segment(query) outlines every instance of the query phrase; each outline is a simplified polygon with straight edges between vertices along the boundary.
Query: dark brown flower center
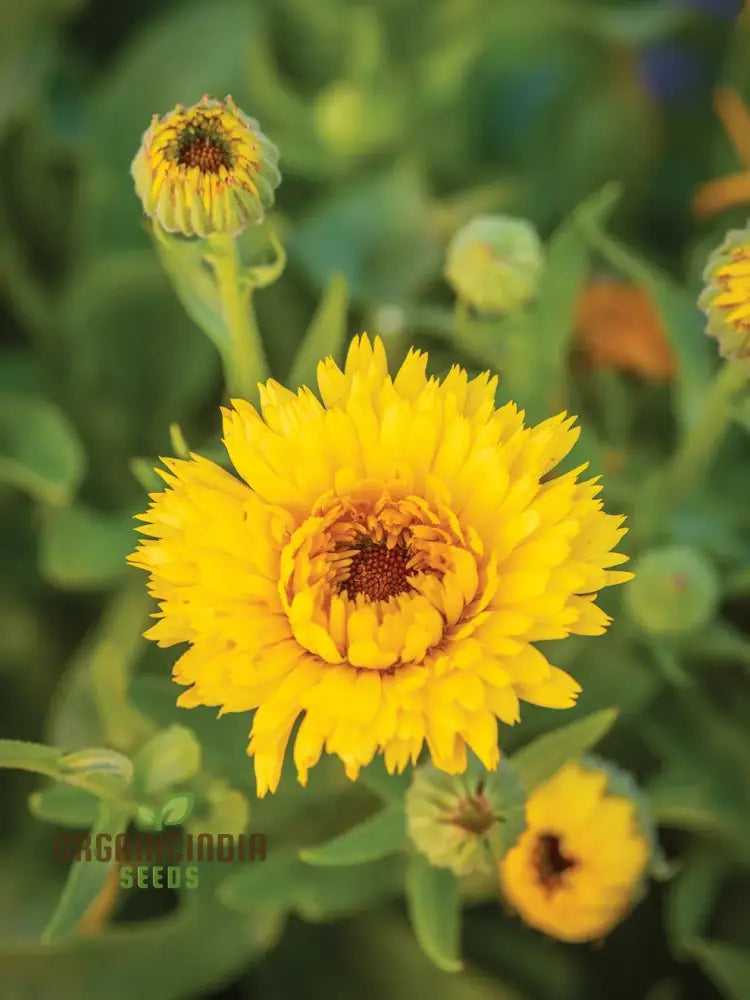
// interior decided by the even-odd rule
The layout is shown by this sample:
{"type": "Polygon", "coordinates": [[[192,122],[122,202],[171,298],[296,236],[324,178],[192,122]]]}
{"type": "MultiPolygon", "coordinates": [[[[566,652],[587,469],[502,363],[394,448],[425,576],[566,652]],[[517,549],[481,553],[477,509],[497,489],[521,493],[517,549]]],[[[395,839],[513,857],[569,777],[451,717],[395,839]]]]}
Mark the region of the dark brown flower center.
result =
{"type": "Polygon", "coordinates": [[[231,168],[231,157],[227,142],[211,131],[199,125],[190,125],[185,129],[178,142],[177,153],[177,162],[187,167],[198,167],[202,173],[218,173],[221,167],[231,168]]]}
{"type": "Polygon", "coordinates": [[[538,836],[535,853],[535,863],[541,883],[545,888],[552,889],[558,886],[564,872],[577,865],[577,861],[563,854],[559,836],[551,833],[545,833],[538,836]]]}
{"type": "Polygon", "coordinates": [[[448,820],[451,824],[477,836],[482,836],[487,833],[496,821],[497,817],[491,808],[486,798],[478,791],[475,796],[465,798],[459,802],[455,812],[448,820]]]}
{"type": "Polygon", "coordinates": [[[347,579],[342,583],[341,588],[352,600],[360,593],[372,601],[385,600],[411,590],[408,580],[407,564],[410,556],[407,546],[399,544],[389,549],[385,543],[367,542],[361,546],[351,562],[347,579]]]}

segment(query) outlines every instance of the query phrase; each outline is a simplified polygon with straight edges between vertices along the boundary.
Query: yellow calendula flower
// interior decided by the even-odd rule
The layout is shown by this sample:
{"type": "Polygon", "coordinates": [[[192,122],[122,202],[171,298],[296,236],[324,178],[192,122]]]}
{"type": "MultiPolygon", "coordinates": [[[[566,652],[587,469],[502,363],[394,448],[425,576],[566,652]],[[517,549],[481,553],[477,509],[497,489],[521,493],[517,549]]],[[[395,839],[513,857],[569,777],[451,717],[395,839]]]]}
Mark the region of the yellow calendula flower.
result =
{"type": "Polygon", "coordinates": [[[549,473],[574,445],[579,433],[565,413],[529,428],[513,403],[495,410],[496,379],[486,373],[472,380],[457,366],[441,382],[426,376],[427,355],[412,350],[394,379],[389,376],[383,343],[363,336],[352,341],[344,372],[329,358],[317,368],[321,401],[305,386],[295,394],[271,380],[261,387],[261,415],[250,403],[236,399],[224,414],[224,442],[240,479],[202,457],[165,461],[168,490],[152,495],[142,531],[148,536],[130,560],[151,573],[150,590],[160,603],[159,622],[146,634],[163,646],[190,643],[173,670],[175,681],[188,687],[178,704],[220,706],[223,712],[255,711],[248,750],[254,756],[258,795],[277,788],[287,743],[299,715],[293,755],[301,783],[324,750],[340,757],[351,780],[379,752],[392,773],[417,760],[425,741],[436,767],[451,774],[464,772],[468,745],[489,770],[498,766],[497,719],[511,725],[519,719],[519,700],[561,709],[574,704],[580,686],[532,645],[537,640],[603,632],[611,619],[595,606],[596,591],[632,576],[609,569],[628,557],[611,552],[624,533],[623,518],[603,513],[596,480],[578,481],[583,467],[552,479],[549,473]]]}
{"type": "Polygon", "coordinates": [[[649,831],[642,828],[635,799],[613,789],[610,772],[592,763],[570,762],[533,793],[528,800],[526,810],[527,828],[499,865],[502,894],[528,924],[556,938],[575,943],[602,938],[626,915],[635,900],[652,853],[649,831]]]}
{"type": "Polygon", "coordinates": [[[243,114],[228,96],[224,102],[204,97],[198,104],[186,109],[179,105],[163,116],[155,115],[131,166],[131,173],[145,212],[169,232],[204,238],[216,233],[234,235],[252,223],[259,222],[274,199],[274,190],[280,182],[277,149],[262,132],[257,122],[243,114]]]}
{"type": "Polygon", "coordinates": [[[750,358],[750,224],[743,230],[731,230],[722,243],[710,256],[704,274],[705,286],[698,303],[708,318],[707,332],[717,340],[721,354],[727,358],[740,359],[750,358]]]}

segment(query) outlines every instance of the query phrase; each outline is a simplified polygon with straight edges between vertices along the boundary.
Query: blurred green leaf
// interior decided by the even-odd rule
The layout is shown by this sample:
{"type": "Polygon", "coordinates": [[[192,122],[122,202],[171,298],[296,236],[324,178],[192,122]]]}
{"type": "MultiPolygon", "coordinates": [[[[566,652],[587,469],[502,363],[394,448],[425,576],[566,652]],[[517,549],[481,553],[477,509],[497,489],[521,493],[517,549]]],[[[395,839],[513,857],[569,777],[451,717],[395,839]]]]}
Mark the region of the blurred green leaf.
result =
{"type": "Polygon", "coordinates": [[[537,738],[514,754],[511,761],[520,775],[527,795],[531,794],[534,790],[554,775],[567,761],[581,756],[594,746],[613,726],[617,718],[617,709],[611,708],[593,713],[580,720],[558,728],[537,738]]]}
{"type": "Polygon", "coordinates": [[[750,977],[750,950],[721,942],[706,940],[698,940],[693,943],[691,950],[708,976],[713,980],[728,1000],[747,1000],[750,977]]]}
{"type": "Polygon", "coordinates": [[[132,781],[133,775],[133,763],[128,757],[116,751],[106,748],[92,748],[65,754],[59,758],[58,765],[61,774],[81,774],[114,778],[126,788],[132,781]]]}
{"type": "Polygon", "coordinates": [[[124,831],[130,818],[130,808],[126,806],[113,806],[108,803],[100,803],[99,814],[91,832],[91,857],[84,856],[73,861],[65,887],[57,907],[42,936],[42,942],[49,943],[71,934],[105,885],[116,863],[112,856],[106,861],[99,859],[96,847],[97,837],[109,837],[113,841],[116,836],[124,831]]]}
{"type": "Polygon", "coordinates": [[[421,854],[414,854],[410,860],[406,880],[406,890],[411,922],[418,941],[425,953],[438,967],[447,972],[458,972],[463,966],[460,957],[460,924],[461,912],[459,895],[455,876],[447,870],[433,867],[421,854]]]}
{"type": "Polygon", "coordinates": [[[376,860],[392,853],[402,850],[408,846],[408,841],[403,803],[398,802],[386,807],[374,816],[324,844],[302,850],[300,854],[301,858],[310,864],[324,866],[353,865],[376,860]]]}
{"type": "Polygon", "coordinates": [[[317,367],[319,362],[330,356],[340,363],[345,344],[346,334],[348,299],[346,281],[340,273],[333,273],[330,278],[309,328],[294,360],[287,382],[293,392],[299,386],[313,387],[317,385],[317,367]]]}
{"type": "Polygon", "coordinates": [[[727,870],[727,859],[711,847],[698,843],[682,861],[682,869],[673,880],[667,890],[665,917],[666,929],[675,950],[679,953],[688,953],[696,940],[705,931],[717,900],[722,880],[727,870]]]}
{"type": "Polygon", "coordinates": [[[0,744],[0,767],[15,768],[55,777],[58,773],[61,753],[55,748],[36,743],[17,740],[1,739],[0,744]]]}
{"type": "Polygon", "coordinates": [[[65,415],[53,404],[39,397],[4,390],[0,395],[0,482],[6,482],[23,489],[36,499],[52,504],[66,504],[75,493],[83,476],[86,462],[83,450],[74,430],[65,415]]]}
{"type": "Polygon", "coordinates": [[[137,785],[147,795],[157,794],[176,785],[182,784],[193,778],[200,769],[202,753],[201,746],[194,732],[186,726],[173,725],[156,733],[139,751],[135,760],[135,769],[137,785]]]}
{"type": "Polygon", "coordinates": [[[86,742],[107,742],[124,751],[136,745],[149,734],[151,726],[146,717],[128,701],[127,692],[134,663],[145,645],[142,633],[148,621],[148,614],[153,605],[140,580],[133,579],[114,595],[99,621],[85,639],[71,660],[57,690],[50,714],[50,730],[53,741],[70,750],[86,742]]]}
{"type": "Polygon", "coordinates": [[[135,994],[142,1000],[178,1000],[191,992],[207,990],[243,969],[273,945],[279,933],[280,923],[267,913],[262,919],[242,917],[219,906],[201,885],[195,893],[188,893],[176,912],[164,917],[104,929],[97,937],[85,939],[74,936],[62,937],[53,947],[33,941],[15,941],[0,948],[0,963],[3,969],[3,989],[8,997],[30,1000],[131,1000],[135,994]],[[165,956],[180,955],[180,961],[165,961],[165,956]]]}
{"type": "Polygon", "coordinates": [[[615,185],[609,185],[582,203],[551,237],[546,249],[546,259],[539,286],[537,301],[523,321],[509,326],[506,336],[506,358],[503,368],[503,393],[518,401],[528,414],[529,422],[534,423],[565,407],[565,375],[579,291],[589,272],[589,251],[582,224],[599,226],[611,211],[619,193],[615,185]]]}
{"type": "Polygon", "coordinates": [[[239,912],[272,912],[293,910],[309,921],[331,920],[371,905],[393,893],[396,887],[396,876],[400,869],[388,860],[351,867],[331,868],[308,865],[292,854],[273,856],[261,864],[256,864],[224,880],[219,888],[218,895],[223,904],[239,912]]]}
{"type": "Polygon", "coordinates": [[[93,793],[71,785],[57,784],[47,789],[32,793],[29,797],[29,808],[32,815],[43,821],[57,825],[81,829],[90,827],[94,822],[98,813],[98,799],[93,793]]]}
{"type": "Polygon", "coordinates": [[[47,581],[63,589],[95,589],[109,586],[123,576],[127,569],[126,557],[135,547],[134,521],[130,513],[106,514],[81,504],[49,510],[43,519],[40,537],[40,571],[47,581]]]}
{"type": "Polygon", "coordinates": [[[413,770],[409,768],[400,773],[389,774],[386,768],[383,756],[378,754],[360,773],[359,782],[377,795],[383,802],[400,801],[411,782],[413,770]]]}
{"type": "Polygon", "coordinates": [[[437,246],[429,225],[427,202],[422,175],[409,163],[400,163],[387,172],[351,185],[322,202],[300,223],[292,237],[290,251],[302,263],[320,288],[334,271],[342,274],[354,300],[371,302],[398,301],[414,289],[436,266],[438,258],[437,246]]]}

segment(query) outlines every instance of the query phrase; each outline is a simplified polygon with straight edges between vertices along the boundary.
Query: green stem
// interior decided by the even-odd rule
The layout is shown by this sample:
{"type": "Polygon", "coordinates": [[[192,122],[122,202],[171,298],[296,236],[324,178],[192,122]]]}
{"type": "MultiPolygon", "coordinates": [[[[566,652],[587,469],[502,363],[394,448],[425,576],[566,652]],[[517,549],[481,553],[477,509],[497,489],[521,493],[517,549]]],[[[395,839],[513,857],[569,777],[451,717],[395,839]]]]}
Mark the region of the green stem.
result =
{"type": "Polygon", "coordinates": [[[717,445],[723,437],[731,420],[733,399],[748,382],[750,367],[744,361],[729,361],[721,368],[710,385],[697,419],[687,433],[666,472],[665,489],[671,493],[681,494],[700,479],[710,464],[717,445]]]}
{"type": "Polygon", "coordinates": [[[226,238],[226,243],[212,260],[218,282],[224,316],[230,339],[229,349],[223,352],[226,385],[230,396],[253,400],[258,398],[258,382],[263,382],[268,376],[267,363],[252,303],[252,289],[245,283],[241,283],[236,245],[231,238],[226,238]]]}
{"type": "Polygon", "coordinates": [[[708,389],[698,414],[666,468],[658,472],[645,483],[633,516],[633,538],[641,545],[647,544],[658,531],[670,506],[691,490],[702,478],[712,462],[717,446],[726,432],[732,417],[732,405],[735,397],[749,381],[750,369],[746,361],[729,361],[718,371],[708,389]]]}

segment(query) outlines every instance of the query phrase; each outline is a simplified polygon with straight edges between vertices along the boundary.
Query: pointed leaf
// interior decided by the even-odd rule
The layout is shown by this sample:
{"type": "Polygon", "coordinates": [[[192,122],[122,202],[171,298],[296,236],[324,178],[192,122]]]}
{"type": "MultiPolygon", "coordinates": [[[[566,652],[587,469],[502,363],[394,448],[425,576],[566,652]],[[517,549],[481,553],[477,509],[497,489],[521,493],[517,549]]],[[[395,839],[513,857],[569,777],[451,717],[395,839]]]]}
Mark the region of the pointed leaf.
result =
{"type": "Polygon", "coordinates": [[[112,856],[106,860],[97,858],[98,851],[95,846],[100,835],[105,835],[112,839],[127,828],[131,808],[123,806],[112,807],[109,803],[101,803],[98,819],[91,831],[91,849],[90,860],[85,857],[73,861],[66,884],[56,909],[42,936],[43,941],[52,942],[71,934],[105,885],[116,862],[112,856]]]}
{"type": "Polygon", "coordinates": [[[403,849],[408,845],[408,840],[403,802],[399,802],[391,804],[374,816],[322,845],[302,850],[299,857],[311,864],[324,866],[353,865],[375,860],[403,849]]]}
{"type": "Polygon", "coordinates": [[[334,272],[331,276],[306,335],[298,351],[287,381],[292,390],[302,385],[316,385],[317,364],[328,356],[332,356],[336,360],[340,360],[345,343],[348,301],[347,284],[342,274],[334,272]]]}
{"type": "Polygon", "coordinates": [[[457,883],[453,874],[447,870],[433,867],[422,855],[413,855],[407,873],[406,888],[410,917],[418,942],[428,957],[440,968],[448,972],[457,972],[463,967],[460,957],[460,924],[461,910],[457,883]]]}
{"type": "Polygon", "coordinates": [[[527,795],[531,794],[536,788],[550,778],[569,760],[580,757],[595,745],[609,730],[617,719],[617,709],[611,708],[592,713],[582,719],[545,734],[539,737],[513,755],[512,762],[520,775],[527,795]]]}

